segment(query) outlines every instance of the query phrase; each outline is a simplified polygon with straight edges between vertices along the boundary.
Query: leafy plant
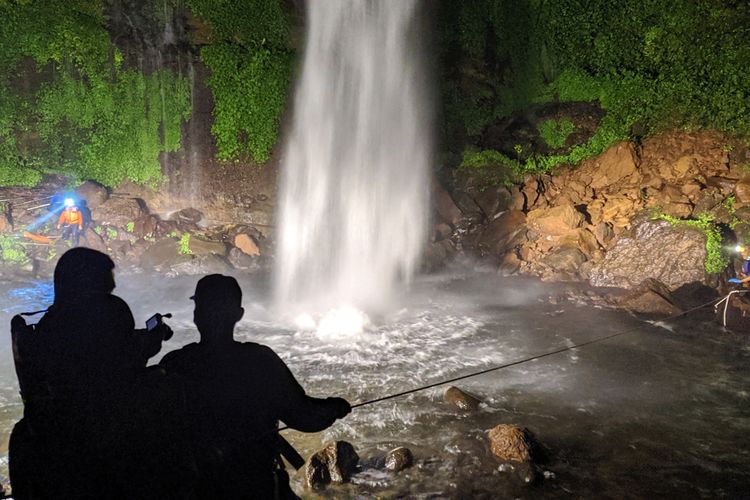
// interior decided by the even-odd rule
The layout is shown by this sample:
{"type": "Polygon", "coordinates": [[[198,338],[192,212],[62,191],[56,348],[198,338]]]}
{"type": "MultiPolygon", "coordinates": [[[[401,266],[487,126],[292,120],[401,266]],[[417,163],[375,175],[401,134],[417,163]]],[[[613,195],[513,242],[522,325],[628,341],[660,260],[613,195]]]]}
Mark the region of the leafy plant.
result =
{"type": "Polygon", "coordinates": [[[106,227],[105,230],[106,235],[108,239],[113,239],[111,240],[117,239],[118,235],[118,234],[117,230],[111,227],[106,227]]]}
{"type": "Polygon", "coordinates": [[[178,254],[189,255],[193,253],[190,247],[190,240],[191,234],[186,232],[181,235],[179,242],[178,254]]]}
{"type": "Polygon", "coordinates": [[[495,186],[500,185],[511,185],[518,181],[523,169],[517,160],[511,159],[497,151],[491,150],[484,150],[480,151],[472,150],[465,150],[463,156],[462,161],[459,167],[460,170],[468,171],[479,178],[481,187],[495,186]]]}
{"type": "Polygon", "coordinates": [[[550,119],[541,123],[538,128],[540,135],[547,145],[553,148],[558,149],[564,146],[569,135],[574,132],[576,127],[571,121],[566,119],[556,120],[550,119]]]}
{"type": "Polygon", "coordinates": [[[25,250],[24,244],[17,238],[7,235],[0,235],[0,256],[3,261],[11,263],[22,264],[29,260],[25,250]]]}
{"type": "Polygon", "coordinates": [[[125,228],[128,233],[132,233],[134,230],[134,221],[130,221],[126,224],[126,228],[125,228]]]}

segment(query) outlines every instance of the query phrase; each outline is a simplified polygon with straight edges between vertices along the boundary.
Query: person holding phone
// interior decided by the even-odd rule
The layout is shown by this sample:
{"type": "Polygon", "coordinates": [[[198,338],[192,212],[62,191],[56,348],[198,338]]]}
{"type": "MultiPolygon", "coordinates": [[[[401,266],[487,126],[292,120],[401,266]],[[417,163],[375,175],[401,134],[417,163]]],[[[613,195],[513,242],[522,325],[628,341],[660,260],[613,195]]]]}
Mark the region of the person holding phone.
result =
{"type": "Polygon", "coordinates": [[[54,302],[35,326],[27,325],[21,316],[14,317],[11,323],[14,357],[24,404],[24,418],[13,428],[9,448],[9,469],[14,498],[179,498],[192,487],[194,465],[187,446],[181,385],[165,377],[160,371],[146,368],[147,359],[158,352],[163,338],[172,334],[170,328],[162,323],[147,331],[137,331],[129,306],[112,292],[115,287],[113,262],[106,254],[79,246],[68,251],[58,261],[54,274],[54,302]]]}

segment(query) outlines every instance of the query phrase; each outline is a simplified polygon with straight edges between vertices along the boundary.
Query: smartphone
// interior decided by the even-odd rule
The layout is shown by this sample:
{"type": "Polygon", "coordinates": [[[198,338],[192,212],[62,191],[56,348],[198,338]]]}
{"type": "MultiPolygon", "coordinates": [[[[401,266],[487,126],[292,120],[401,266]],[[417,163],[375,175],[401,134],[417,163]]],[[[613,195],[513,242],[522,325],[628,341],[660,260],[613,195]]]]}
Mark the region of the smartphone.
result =
{"type": "Polygon", "coordinates": [[[149,332],[150,331],[157,327],[161,323],[161,319],[162,315],[158,313],[157,313],[153,315],[153,316],[146,320],[146,328],[149,332]]]}

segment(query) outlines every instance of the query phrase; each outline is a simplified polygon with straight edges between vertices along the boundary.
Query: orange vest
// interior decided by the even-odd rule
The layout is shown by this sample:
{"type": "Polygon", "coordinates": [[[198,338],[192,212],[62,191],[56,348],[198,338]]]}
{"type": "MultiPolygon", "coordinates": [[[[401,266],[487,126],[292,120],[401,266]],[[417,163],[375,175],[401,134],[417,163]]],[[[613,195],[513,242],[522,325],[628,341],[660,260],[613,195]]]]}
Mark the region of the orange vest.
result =
{"type": "Polygon", "coordinates": [[[58,226],[63,224],[78,225],[81,229],[83,224],[82,217],[80,210],[74,210],[71,208],[66,208],[61,214],[58,220],[58,226]]]}

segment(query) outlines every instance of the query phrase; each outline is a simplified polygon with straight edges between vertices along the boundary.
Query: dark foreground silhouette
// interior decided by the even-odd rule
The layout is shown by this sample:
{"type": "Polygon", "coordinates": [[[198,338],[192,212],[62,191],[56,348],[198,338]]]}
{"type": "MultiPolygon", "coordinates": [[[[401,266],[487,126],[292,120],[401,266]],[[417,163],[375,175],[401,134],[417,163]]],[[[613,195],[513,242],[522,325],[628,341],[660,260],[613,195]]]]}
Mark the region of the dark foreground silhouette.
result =
{"type": "Polygon", "coordinates": [[[200,333],[200,341],[168,354],[160,361],[168,373],[183,376],[187,390],[188,410],[199,467],[199,498],[296,498],[289,486],[288,477],[281,464],[279,435],[276,431],[279,419],[292,428],[307,432],[321,431],[352,411],[349,403],[341,398],[316,399],[308,396],[281,359],[269,347],[251,342],[239,343],[232,338],[235,325],[245,312],[241,305],[242,293],[235,278],[215,274],[201,278],[196,287],[194,321],[200,333]]]}
{"type": "Polygon", "coordinates": [[[124,301],[111,293],[115,286],[112,260],[104,254],[87,248],[75,248],[65,253],[58,262],[54,276],[55,300],[35,327],[27,326],[21,315],[14,317],[11,324],[14,356],[24,407],[24,415],[12,431],[9,448],[9,467],[14,499],[80,498],[190,498],[193,493],[196,470],[187,435],[183,391],[178,379],[166,376],[162,370],[146,368],[146,361],[160,350],[162,338],[171,331],[165,325],[148,332],[135,329],[132,313],[124,301]]]}

